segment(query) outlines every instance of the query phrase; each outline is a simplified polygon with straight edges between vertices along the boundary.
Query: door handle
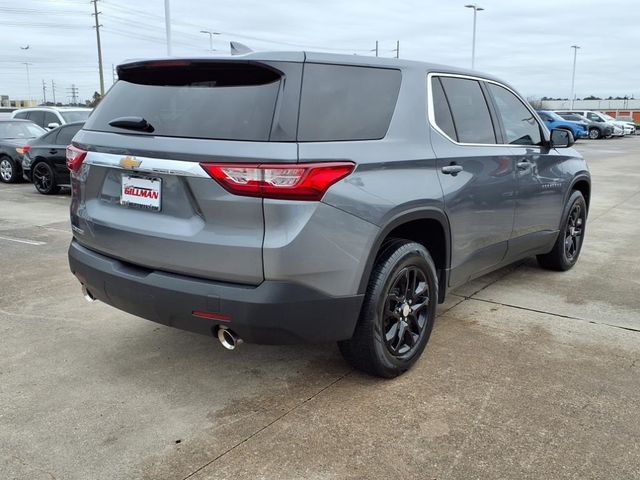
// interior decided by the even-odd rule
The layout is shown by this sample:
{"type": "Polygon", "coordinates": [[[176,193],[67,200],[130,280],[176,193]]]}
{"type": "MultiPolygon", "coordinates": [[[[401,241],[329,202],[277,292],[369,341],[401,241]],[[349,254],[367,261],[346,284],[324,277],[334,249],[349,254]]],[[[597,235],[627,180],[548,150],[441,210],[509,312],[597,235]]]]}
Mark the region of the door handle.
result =
{"type": "Polygon", "coordinates": [[[50,149],[49,152],[51,154],[55,154],[59,151],[56,149],[50,149]]]}
{"type": "Polygon", "coordinates": [[[524,161],[517,162],[517,168],[520,170],[524,170],[528,169],[531,165],[531,164],[532,163],[527,160],[522,160],[524,161]]]}
{"type": "Polygon", "coordinates": [[[454,163],[451,164],[447,166],[442,166],[441,170],[443,174],[448,174],[454,176],[463,171],[463,167],[454,163]]]}

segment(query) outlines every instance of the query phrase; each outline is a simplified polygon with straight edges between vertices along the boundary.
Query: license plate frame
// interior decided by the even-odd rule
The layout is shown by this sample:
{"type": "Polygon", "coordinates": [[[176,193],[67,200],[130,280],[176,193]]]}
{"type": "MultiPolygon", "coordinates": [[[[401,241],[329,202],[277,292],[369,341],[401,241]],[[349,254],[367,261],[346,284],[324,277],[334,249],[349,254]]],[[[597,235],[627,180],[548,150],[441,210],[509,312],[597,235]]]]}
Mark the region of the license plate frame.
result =
{"type": "Polygon", "coordinates": [[[125,174],[123,173],[121,177],[120,204],[124,207],[156,212],[161,211],[162,203],[162,179],[159,177],[148,176],[136,174],[125,174]]]}

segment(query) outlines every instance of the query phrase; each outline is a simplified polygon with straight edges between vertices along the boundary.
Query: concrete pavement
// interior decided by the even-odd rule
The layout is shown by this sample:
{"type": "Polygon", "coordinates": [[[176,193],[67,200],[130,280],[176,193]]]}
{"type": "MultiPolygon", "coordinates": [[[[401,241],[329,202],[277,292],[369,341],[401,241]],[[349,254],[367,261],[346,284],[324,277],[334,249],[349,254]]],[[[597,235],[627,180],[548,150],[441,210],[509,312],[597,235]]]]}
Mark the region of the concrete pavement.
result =
{"type": "Polygon", "coordinates": [[[86,305],[66,263],[68,195],[42,197],[28,184],[0,186],[0,479],[177,479],[258,478],[273,479],[402,478],[438,479],[501,478],[640,478],[640,250],[636,247],[640,232],[640,137],[580,142],[577,147],[589,161],[594,183],[586,240],[579,264],[567,273],[544,272],[529,260],[461,286],[442,307],[426,353],[413,370],[393,381],[380,381],[354,372],[344,363],[334,345],[271,347],[247,345],[227,353],[212,339],[156,325],[98,303],[86,305]]]}

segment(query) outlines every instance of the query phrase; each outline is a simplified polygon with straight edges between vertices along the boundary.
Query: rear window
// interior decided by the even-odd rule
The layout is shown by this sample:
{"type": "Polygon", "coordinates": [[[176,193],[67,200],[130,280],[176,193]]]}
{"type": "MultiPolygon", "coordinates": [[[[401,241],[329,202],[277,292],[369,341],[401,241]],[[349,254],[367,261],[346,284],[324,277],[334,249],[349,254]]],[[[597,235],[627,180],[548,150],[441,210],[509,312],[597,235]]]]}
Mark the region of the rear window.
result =
{"type": "Polygon", "coordinates": [[[381,139],[386,135],[397,100],[401,82],[401,71],[394,69],[318,64],[305,64],[304,71],[297,140],[311,142],[381,139]]]}
{"type": "Polygon", "coordinates": [[[90,130],[146,135],[232,140],[265,141],[269,138],[282,76],[276,71],[266,67],[243,63],[195,63],[185,65],[183,61],[173,64],[152,63],[119,69],[119,79],[89,118],[84,128],[90,130]],[[153,133],[110,126],[109,122],[117,118],[132,116],[144,118],[153,128],[153,133]]]}

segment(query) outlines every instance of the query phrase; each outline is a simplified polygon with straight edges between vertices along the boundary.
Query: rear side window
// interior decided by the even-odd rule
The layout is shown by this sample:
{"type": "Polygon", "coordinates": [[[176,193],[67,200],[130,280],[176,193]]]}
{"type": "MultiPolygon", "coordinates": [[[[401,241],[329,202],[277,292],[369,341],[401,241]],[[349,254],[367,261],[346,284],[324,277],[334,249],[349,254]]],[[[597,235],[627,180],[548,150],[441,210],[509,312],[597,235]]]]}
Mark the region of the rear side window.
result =
{"type": "Polygon", "coordinates": [[[111,89],[85,124],[85,129],[132,134],[231,140],[264,141],[269,139],[276,104],[282,76],[276,71],[267,67],[238,62],[220,63],[158,62],[138,65],[119,70],[120,79],[111,89]],[[108,123],[117,118],[131,116],[144,118],[153,128],[152,132],[111,127],[108,123]]]}
{"type": "Polygon", "coordinates": [[[381,139],[386,135],[396,104],[401,82],[401,72],[395,69],[319,64],[309,63],[304,67],[298,136],[298,141],[309,142],[363,140],[381,139]]]}
{"type": "Polygon", "coordinates": [[[441,77],[442,85],[450,106],[459,142],[481,144],[496,144],[496,136],[486,100],[478,81],[453,77],[441,77]]]}
{"type": "MultiPolygon", "coordinates": [[[[496,84],[488,83],[487,86],[494,100],[503,125],[506,143],[517,145],[539,145],[542,140],[540,131],[540,127],[532,112],[510,91],[496,84]]],[[[544,114],[548,119],[553,120],[550,115],[544,114]]]]}
{"type": "Polygon", "coordinates": [[[70,144],[73,137],[82,127],[82,125],[73,125],[71,126],[67,126],[60,128],[56,140],[56,145],[65,145],[65,146],[70,144]]]}
{"type": "Polygon", "coordinates": [[[27,119],[27,116],[28,112],[19,112],[14,115],[14,118],[19,119],[27,119]]]}

